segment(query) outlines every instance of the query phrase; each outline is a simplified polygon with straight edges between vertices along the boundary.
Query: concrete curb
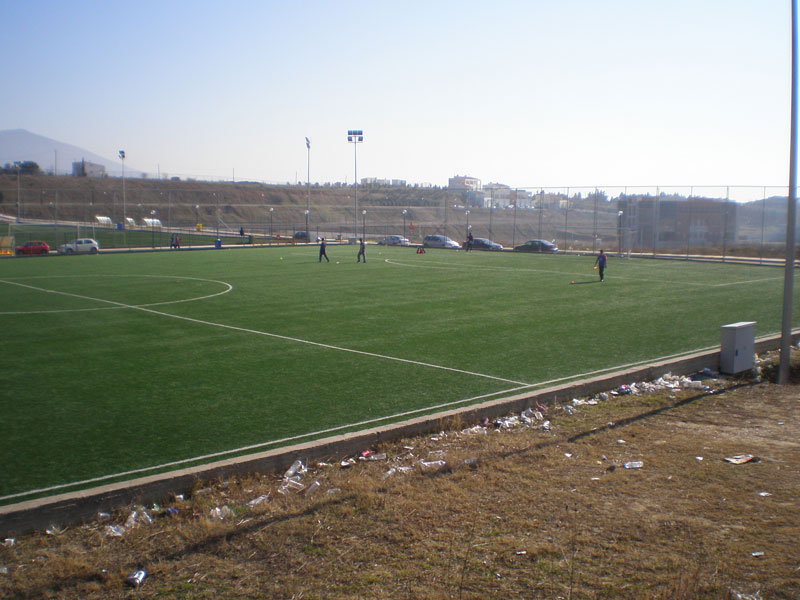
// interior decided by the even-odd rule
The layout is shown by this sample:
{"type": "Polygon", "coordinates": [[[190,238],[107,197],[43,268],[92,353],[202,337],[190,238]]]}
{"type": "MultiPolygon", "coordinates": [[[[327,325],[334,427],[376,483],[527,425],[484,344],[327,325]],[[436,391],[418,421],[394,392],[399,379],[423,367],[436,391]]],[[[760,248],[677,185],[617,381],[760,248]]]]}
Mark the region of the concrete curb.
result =
{"type": "MultiPolygon", "coordinates": [[[[553,404],[614,389],[633,382],[654,380],[668,372],[678,375],[688,375],[706,368],[718,371],[720,350],[712,350],[591,378],[415,418],[407,421],[336,436],[193,467],[78,491],[13,504],[0,507],[0,537],[19,535],[54,525],[65,526],[95,519],[99,511],[107,512],[134,503],[146,504],[163,501],[171,495],[189,492],[199,482],[252,473],[281,473],[296,460],[311,461],[350,456],[381,443],[439,431],[455,426],[464,426],[522,411],[538,402],[542,404],[553,404]]],[[[756,339],[755,352],[759,353],[780,348],[780,335],[756,339]]],[[[800,338],[799,330],[791,336],[795,344],[800,338]]]]}

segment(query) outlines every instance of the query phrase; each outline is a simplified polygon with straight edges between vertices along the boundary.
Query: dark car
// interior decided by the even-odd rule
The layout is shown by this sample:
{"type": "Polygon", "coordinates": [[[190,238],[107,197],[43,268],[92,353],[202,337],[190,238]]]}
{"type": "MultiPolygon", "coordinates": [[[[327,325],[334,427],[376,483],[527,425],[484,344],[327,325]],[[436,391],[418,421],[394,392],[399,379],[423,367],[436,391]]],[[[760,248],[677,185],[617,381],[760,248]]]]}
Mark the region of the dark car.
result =
{"type": "Polygon", "coordinates": [[[23,255],[47,255],[50,251],[49,245],[43,241],[29,241],[15,247],[16,255],[20,256],[23,255]]]}
{"type": "Polygon", "coordinates": [[[472,242],[472,250],[500,251],[503,250],[503,246],[501,244],[497,243],[485,238],[474,238],[472,242]]]}
{"type": "Polygon", "coordinates": [[[514,247],[512,251],[523,252],[550,253],[557,253],[558,249],[555,244],[544,240],[531,240],[514,247]]]}
{"type": "Polygon", "coordinates": [[[299,231],[294,233],[293,238],[295,242],[308,242],[310,238],[310,234],[308,232],[304,231],[299,231]]]}

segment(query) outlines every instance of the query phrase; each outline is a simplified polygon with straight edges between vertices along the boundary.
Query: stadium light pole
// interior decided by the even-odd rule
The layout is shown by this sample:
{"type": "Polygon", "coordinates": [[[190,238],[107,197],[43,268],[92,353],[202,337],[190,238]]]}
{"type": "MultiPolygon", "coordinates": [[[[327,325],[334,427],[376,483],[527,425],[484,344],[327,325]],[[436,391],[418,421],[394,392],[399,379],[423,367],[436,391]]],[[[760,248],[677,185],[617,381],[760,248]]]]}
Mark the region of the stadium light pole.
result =
{"type": "Polygon", "coordinates": [[[305,212],[305,224],[306,236],[306,240],[307,244],[310,240],[309,231],[309,218],[310,210],[306,209],[305,212]]]}
{"type": "Polygon", "coordinates": [[[785,386],[790,383],[791,360],[792,306],[796,241],[797,168],[797,124],[798,78],[797,0],[792,0],[792,13],[791,42],[792,59],[791,63],[790,136],[790,160],[789,187],[787,213],[787,224],[783,307],[782,316],[781,347],[779,362],[778,383],[785,386]]]}
{"type": "Polygon", "coordinates": [[[366,240],[366,217],[367,211],[363,209],[362,214],[362,240],[366,240]]]}
{"type": "Polygon", "coordinates": [[[347,139],[349,143],[353,143],[354,151],[354,177],[355,181],[354,220],[354,236],[357,237],[357,222],[358,206],[357,197],[358,189],[357,166],[357,145],[363,142],[363,130],[348,130],[347,139]]]}
{"type": "Polygon", "coordinates": [[[517,205],[519,201],[518,197],[513,205],[514,211],[513,217],[512,240],[512,248],[514,247],[515,243],[516,222],[517,218],[517,205]]]}
{"type": "Polygon", "coordinates": [[[309,138],[305,136],[305,140],[307,149],[307,195],[306,218],[306,240],[308,241],[310,237],[308,229],[308,215],[310,208],[310,149],[311,143],[309,138]]]}
{"type": "Polygon", "coordinates": [[[406,238],[406,221],[407,211],[405,208],[402,212],[403,220],[403,237],[406,238]]]}
{"type": "Polygon", "coordinates": [[[156,247],[155,246],[154,235],[155,220],[157,212],[155,209],[154,209],[150,211],[151,219],[151,238],[152,248],[156,247]]]}
{"type": "Polygon", "coordinates": [[[269,209],[270,219],[270,245],[272,244],[273,238],[273,217],[274,207],[270,207],[269,209]]]}
{"type": "Polygon", "coordinates": [[[470,227],[469,220],[470,210],[466,210],[465,212],[466,220],[466,233],[467,237],[469,235],[470,227]]]}
{"type": "Polygon", "coordinates": [[[123,230],[126,226],[126,197],[125,174],[125,162],[126,154],[124,150],[119,150],[119,157],[121,161],[122,167],[122,177],[123,199],[123,230]]]}

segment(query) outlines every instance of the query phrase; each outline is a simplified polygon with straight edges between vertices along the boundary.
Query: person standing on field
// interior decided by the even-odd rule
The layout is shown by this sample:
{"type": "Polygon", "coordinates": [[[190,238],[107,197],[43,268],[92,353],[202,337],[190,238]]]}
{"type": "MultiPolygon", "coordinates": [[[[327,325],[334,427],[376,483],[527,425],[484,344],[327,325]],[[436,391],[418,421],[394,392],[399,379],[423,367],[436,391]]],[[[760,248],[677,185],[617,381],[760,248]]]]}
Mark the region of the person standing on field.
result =
{"type": "Polygon", "coordinates": [[[604,273],[606,265],[606,261],[607,257],[604,253],[603,249],[601,249],[599,255],[597,256],[594,268],[598,269],[599,276],[600,282],[604,282],[604,273]]]}
{"type": "Polygon", "coordinates": [[[325,258],[327,262],[330,262],[326,252],[326,241],[324,237],[322,237],[320,241],[319,260],[320,263],[323,257],[325,258]]]}
{"type": "Polygon", "coordinates": [[[361,262],[361,258],[363,257],[363,262],[366,263],[365,250],[365,243],[363,239],[364,238],[359,238],[360,248],[357,257],[357,262],[361,262]]]}

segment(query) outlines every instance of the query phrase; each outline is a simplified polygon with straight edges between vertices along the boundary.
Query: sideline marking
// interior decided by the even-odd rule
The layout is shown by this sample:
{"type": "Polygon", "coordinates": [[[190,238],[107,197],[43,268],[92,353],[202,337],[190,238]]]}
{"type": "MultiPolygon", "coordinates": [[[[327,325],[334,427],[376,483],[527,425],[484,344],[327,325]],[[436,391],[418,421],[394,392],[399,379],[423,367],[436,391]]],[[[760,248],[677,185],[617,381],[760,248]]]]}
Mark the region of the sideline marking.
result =
{"type": "MultiPolygon", "coordinates": [[[[142,307],[159,306],[204,300],[225,294],[233,290],[233,286],[226,282],[192,277],[161,275],[151,275],[143,274],[141,275],[97,275],[85,276],[81,275],[73,276],[48,276],[25,278],[30,279],[46,278],[50,279],[56,277],[60,278],[113,277],[125,277],[130,278],[137,277],[190,280],[195,281],[216,283],[227,287],[223,291],[205,296],[176,300],[135,305],[127,305],[78,309],[62,309],[31,311],[0,311],[0,315],[17,315],[48,314],[78,312],[87,312],[105,310],[117,310],[132,307],[142,307]]],[[[52,293],[69,294],[65,292],[58,292],[10,280],[0,280],[1,283],[52,293]]],[[[109,302],[104,300],[95,299],[101,302],[109,302]]]]}
{"type": "Polygon", "coordinates": [[[499,395],[551,385],[573,379],[613,372],[619,370],[634,367],[709,350],[716,348],[716,345],[696,350],[604,368],[588,372],[515,387],[461,399],[366,420],[249,445],[241,447],[131,470],[58,485],[1,496],[0,501],[59,490],[164,469],[239,453],[245,453],[249,451],[335,432],[350,428],[356,428],[431,411],[435,411],[465,403],[469,403],[499,395]]]}

